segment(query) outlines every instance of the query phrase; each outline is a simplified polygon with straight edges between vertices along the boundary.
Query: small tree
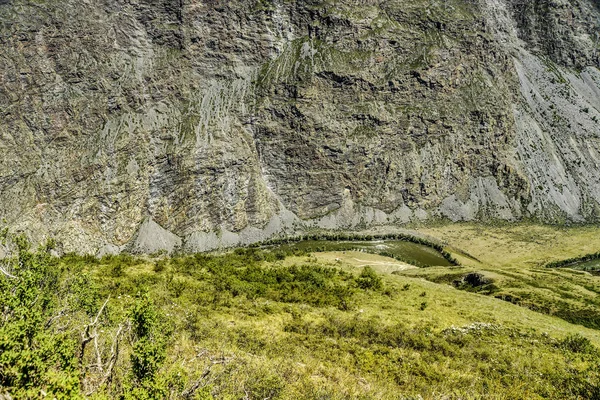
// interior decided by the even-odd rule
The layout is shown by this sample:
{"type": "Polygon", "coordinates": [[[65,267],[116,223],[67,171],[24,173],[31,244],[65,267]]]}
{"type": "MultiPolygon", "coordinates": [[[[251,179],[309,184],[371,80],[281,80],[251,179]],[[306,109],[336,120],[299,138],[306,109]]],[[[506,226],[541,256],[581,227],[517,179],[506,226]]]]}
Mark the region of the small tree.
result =
{"type": "Polygon", "coordinates": [[[378,290],[382,289],[383,285],[381,277],[374,271],[371,267],[367,266],[362,271],[358,278],[356,278],[357,285],[362,289],[367,289],[378,290]]]}
{"type": "Polygon", "coordinates": [[[134,338],[133,352],[131,356],[131,377],[130,384],[126,389],[126,398],[144,399],[165,398],[167,394],[167,388],[157,379],[157,375],[166,358],[166,353],[168,333],[166,333],[164,324],[160,322],[159,314],[147,293],[139,297],[130,314],[134,338]]]}

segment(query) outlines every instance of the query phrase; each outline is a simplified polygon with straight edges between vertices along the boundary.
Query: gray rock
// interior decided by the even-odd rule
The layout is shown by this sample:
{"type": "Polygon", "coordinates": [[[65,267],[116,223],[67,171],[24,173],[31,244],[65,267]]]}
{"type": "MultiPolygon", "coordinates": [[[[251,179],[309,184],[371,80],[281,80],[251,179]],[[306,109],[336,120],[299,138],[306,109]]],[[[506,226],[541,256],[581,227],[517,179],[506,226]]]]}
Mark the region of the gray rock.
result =
{"type": "Polygon", "coordinates": [[[111,255],[117,255],[121,253],[121,248],[118,246],[111,244],[107,244],[100,248],[96,254],[96,258],[100,258],[111,255]]]}
{"type": "Polygon", "coordinates": [[[594,0],[529,1],[495,0],[461,2],[460,7],[444,1],[379,1],[288,2],[267,0],[119,2],[115,0],[43,2],[15,0],[0,3],[0,214],[12,228],[28,232],[34,241],[55,236],[66,252],[98,253],[107,243],[141,252],[170,251],[180,246],[191,251],[243,244],[314,228],[351,230],[442,217],[454,220],[533,219],[551,222],[598,222],[600,218],[600,83],[598,33],[599,8],[594,0]]]}
{"type": "Polygon", "coordinates": [[[54,249],[53,249],[49,251],[49,254],[53,257],[60,257],[64,254],[58,250],[54,249]]]}
{"type": "Polygon", "coordinates": [[[165,229],[152,220],[152,218],[148,218],[143,222],[138,231],[135,238],[130,246],[129,251],[133,253],[145,253],[150,254],[162,251],[169,253],[171,253],[182,245],[182,241],[181,238],[165,229]]]}

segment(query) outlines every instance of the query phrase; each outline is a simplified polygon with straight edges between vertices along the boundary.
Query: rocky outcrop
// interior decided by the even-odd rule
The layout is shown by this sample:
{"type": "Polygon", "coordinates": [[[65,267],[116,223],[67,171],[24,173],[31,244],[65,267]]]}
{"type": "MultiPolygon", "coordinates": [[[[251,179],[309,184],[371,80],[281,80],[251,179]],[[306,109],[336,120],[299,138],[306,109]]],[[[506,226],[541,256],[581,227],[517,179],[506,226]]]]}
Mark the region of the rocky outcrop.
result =
{"type": "Polygon", "coordinates": [[[536,218],[545,221],[595,222],[600,218],[600,135],[599,8],[593,0],[533,0],[310,1],[242,0],[238,1],[118,0],[44,2],[13,0],[0,2],[0,215],[12,229],[26,231],[37,241],[54,236],[66,251],[113,253],[122,249],[148,252],[178,248],[193,251],[247,243],[315,227],[352,229],[436,218],[455,220],[536,218]]]}

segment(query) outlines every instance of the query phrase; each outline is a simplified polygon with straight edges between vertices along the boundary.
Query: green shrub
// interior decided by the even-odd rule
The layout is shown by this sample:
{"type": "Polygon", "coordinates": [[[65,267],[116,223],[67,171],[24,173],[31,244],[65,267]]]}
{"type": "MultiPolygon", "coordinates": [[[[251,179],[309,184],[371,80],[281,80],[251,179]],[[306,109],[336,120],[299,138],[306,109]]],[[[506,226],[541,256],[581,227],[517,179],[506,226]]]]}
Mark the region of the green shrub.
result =
{"type": "Polygon", "coordinates": [[[179,298],[184,292],[188,287],[187,281],[185,279],[176,277],[178,278],[176,278],[172,279],[168,284],[168,288],[170,292],[173,296],[175,298],[179,298]]]}
{"type": "Polygon", "coordinates": [[[566,350],[576,353],[580,353],[591,354],[598,351],[589,339],[579,334],[571,334],[559,342],[559,346],[566,350]]]}
{"type": "Polygon", "coordinates": [[[34,254],[29,252],[30,245],[24,238],[18,238],[17,245],[19,250],[18,257],[12,264],[12,278],[0,273],[0,387],[6,390],[15,398],[40,398],[43,390],[48,396],[60,399],[79,398],[80,385],[78,364],[76,358],[76,342],[66,333],[56,331],[53,321],[58,311],[57,306],[58,270],[54,267],[52,259],[45,252],[34,254]]]}
{"type": "Polygon", "coordinates": [[[77,309],[84,310],[89,317],[93,316],[97,313],[100,300],[100,293],[96,283],[91,275],[85,272],[81,272],[66,281],[66,288],[69,295],[69,303],[73,309],[77,309]]]}
{"type": "Polygon", "coordinates": [[[371,267],[367,266],[362,270],[360,275],[356,278],[356,282],[358,286],[362,289],[381,290],[383,286],[382,279],[371,267]]]}
{"type": "Polygon", "coordinates": [[[267,370],[259,370],[254,373],[245,385],[245,390],[249,398],[256,399],[277,399],[285,386],[285,380],[281,377],[267,370]]]}
{"type": "Polygon", "coordinates": [[[109,266],[109,273],[111,277],[115,278],[119,278],[125,276],[125,272],[123,264],[117,263],[116,263],[109,266]]]}
{"type": "Polygon", "coordinates": [[[130,357],[131,369],[129,380],[124,387],[124,398],[129,399],[147,399],[166,398],[168,393],[168,386],[169,382],[158,374],[165,360],[168,342],[168,337],[170,333],[166,324],[161,321],[158,310],[147,294],[140,294],[137,299],[129,314],[132,327],[133,341],[133,350],[130,357]]]}
{"type": "Polygon", "coordinates": [[[155,262],[153,270],[157,273],[161,273],[165,271],[168,264],[168,259],[164,258],[159,260],[158,260],[155,262]]]}

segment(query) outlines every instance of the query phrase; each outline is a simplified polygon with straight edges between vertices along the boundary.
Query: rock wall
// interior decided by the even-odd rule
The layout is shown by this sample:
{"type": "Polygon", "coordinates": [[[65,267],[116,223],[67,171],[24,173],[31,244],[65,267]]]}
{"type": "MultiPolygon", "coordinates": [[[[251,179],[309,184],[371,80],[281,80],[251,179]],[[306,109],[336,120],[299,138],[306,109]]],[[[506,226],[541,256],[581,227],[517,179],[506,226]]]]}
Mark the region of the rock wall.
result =
{"type": "Polygon", "coordinates": [[[2,0],[0,4],[0,215],[13,230],[25,230],[36,242],[55,236],[64,251],[113,253],[125,249],[144,252],[178,248],[196,251],[266,239],[270,236],[318,227],[351,229],[429,219],[474,220],[532,218],[550,222],[597,222],[600,218],[600,81],[599,60],[600,6],[593,0],[328,0],[241,0],[237,1],[157,0],[38,1],[2,0]]]}

